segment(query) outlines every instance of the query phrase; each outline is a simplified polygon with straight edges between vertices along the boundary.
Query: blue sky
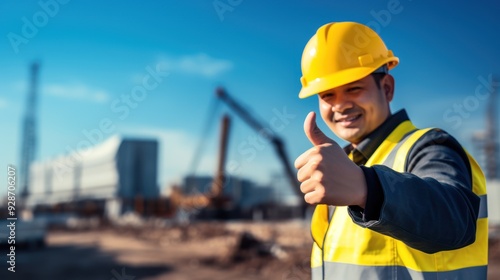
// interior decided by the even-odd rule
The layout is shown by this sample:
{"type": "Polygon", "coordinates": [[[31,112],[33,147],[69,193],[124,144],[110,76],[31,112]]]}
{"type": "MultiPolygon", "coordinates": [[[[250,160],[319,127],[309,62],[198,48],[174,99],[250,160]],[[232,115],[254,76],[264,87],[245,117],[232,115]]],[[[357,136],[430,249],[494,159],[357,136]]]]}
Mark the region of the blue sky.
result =
{"type": "MultiPolygon", "coordinates": [[[[19,164],[22,120],[28,88],[29,64],[38,59],[41,64],[40,73],[38,115],[38,160],[45,160],[78,148],[79,143],[91,139],[98,143],[116,134],[138,137],[157,138],[160,142],[160,170],[159,183],[162,188],[180,179],[189,171],[190,163],[205,126],[217,86],[222,86],[286,141],[287,151],[292,161],[311,146],[302,130],[303,119],[311,109],[317,111],[317,97],[301,100],[297,96],[300,89],[300,60],[303,48],[319,26],[332,21],[357,21],[372,26],[400,59],[400,65],[391,72],[396,77],[396,92],[392,107],[394,111],[405,107],[416,126],[439,126],[454,135],[473,153],[471,134],[484,128],[485,107],[490,99],[488,89],[482,87],[489,76],[499,74],[500,53],[499,6],[493,1],[483,1],[479,4],[468,1],[454,1],[453,5],[432,1],[264,1],[234,0],[198,1],[89,1],[63,0],[17,1],[8,0],[0,2],[0,55],[1,59],[0,92],[0,126],[4,133],[0,140],[0,165],[19,164]],[[126,101],[134,94],[138,99],[126,101]],[[105,131],[99,126],[105,121],[105,131]]],[[[239,167],[232,172],[264,183],[283,169],[270,144],[259,141],[255,133],[234,115],[230,141],[228,160],[239,167]]],[[[198,174],[212,174],[215,168],[220,114],[230,111],[222,105],[207,134],[198,174]]],[[[320,127],[341,144],[346,144],[337,138],[320,121],[320,127]]],[[[5,172],[0,172],[0,180],[5,181],[5,172]]]]}

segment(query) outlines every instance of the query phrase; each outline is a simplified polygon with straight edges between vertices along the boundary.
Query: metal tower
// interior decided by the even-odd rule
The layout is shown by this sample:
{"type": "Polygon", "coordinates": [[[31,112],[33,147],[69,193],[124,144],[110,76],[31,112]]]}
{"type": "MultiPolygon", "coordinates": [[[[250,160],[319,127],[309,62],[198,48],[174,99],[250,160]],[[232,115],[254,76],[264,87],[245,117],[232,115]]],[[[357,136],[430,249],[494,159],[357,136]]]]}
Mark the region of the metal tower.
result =
{"type": "Polygon", "coordinates": [[[36,157],[36,146],[37,142],[36,135],[36,119],[37,97],[37,87],[39,66],[39,62],[35,62],[31,65],[30,72],[31,75],[30,80],[30,86],[27,98],[26,109],[23,120],[22,129],[22,145],[21,149],[20,178],[19,184],[22,198],[28,196],[30,183],[29,181],[30,165],[36,157]]]}
{"type": "Polygon", "coordinates": [[[487,113],[486,133],[486,137],[484,147],[486,159],[486,166],[485,166],[487,178],[494,179],[499,179],[498,168],[498,143],[497,110],[497,90],[498,80],[493,76],[490,81],[491,88],[490,89],[491,97],[488,104],[487,113]]]}
{"type": "Polygon", "coordinates": [[[490,76],[490,78],[488,82],[490,86],[489,90],[490,96],[488,100],[486,112],[486,127],[484,131],[479,131],[474,134],[472,138],[475,148],[479,151],[482,158],[483,167],[487,179],[500,179],[498,160],[500,155],[498,145],[498,136],[497,113],[498,79],[490,76]]]}

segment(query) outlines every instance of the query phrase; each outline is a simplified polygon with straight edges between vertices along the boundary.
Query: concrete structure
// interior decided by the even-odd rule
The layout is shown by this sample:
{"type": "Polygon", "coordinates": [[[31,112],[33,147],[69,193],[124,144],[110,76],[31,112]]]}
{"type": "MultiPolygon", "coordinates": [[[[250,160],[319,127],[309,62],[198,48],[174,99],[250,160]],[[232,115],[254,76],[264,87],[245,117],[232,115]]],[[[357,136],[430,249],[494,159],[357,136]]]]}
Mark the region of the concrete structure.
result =
{"type": "Polygon", "coordinates": [[[75,152],[71,154],[57,157],[46,161],[32,163],[30,170],[30,188],[27,202],[28,206],[49,205],[88,200],[100,201],[131,200],[138,197],[146,199],[154,199],[159,197],[159,190],[157,180],[158,144],[157,140],[131,139],[114,136],[104,142],[87,150],[75,152]]]}
{"type": "MultiPolygon", "coordinates": [[[[276,220],[285,219],[304,218],[302,211],[302,205],[291,200],[276,191],[277,189],[275,185],[269,186],[258,185],[250,180],[232,176],[228,176],[223,189],[224,196],[229,198],[229,203],[220,211],[211,207],[200,209],[191,213],[196,219],[242,219],[265,220],[276,220]]],[[[185,195],[191,195],[210,192],[213,178],[209,176],[195,176],[191,175],[184,178],[182,189],[185,195]]]]}
{"type": "Polygon", "coordinates": [[[488,203],[488,218],[490,227],[500,228],[500,180],[487,180],[488,203]]]}
{"type": "MultiPolygon", "coordinates": [[[[246,209],[251,208],[260,204],[269,203],[273,202],[274,194],[273,188],[269,186],[258,186],[250,180],[231,176],[229,176],[226,180],[223,190],[223,194],[230,197],[232,204],[236,207],[246,209]]],[[[209,176],[195,176],[191,175],[184,178],[183,191],[186,194],[209,193],[212,186],[213,177],[209,176]]]]}

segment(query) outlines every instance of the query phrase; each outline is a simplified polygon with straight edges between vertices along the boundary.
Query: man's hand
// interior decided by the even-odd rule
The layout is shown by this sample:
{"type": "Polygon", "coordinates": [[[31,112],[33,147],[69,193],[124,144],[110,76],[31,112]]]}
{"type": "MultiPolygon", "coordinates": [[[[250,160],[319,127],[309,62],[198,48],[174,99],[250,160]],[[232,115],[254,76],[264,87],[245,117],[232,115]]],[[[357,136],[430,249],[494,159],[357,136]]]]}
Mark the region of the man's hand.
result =
{"type": "Polygon", "coordinates": [[[304,130],[306,135],[314,147],[305,152],[296,159],[295,166],[298,170],[297,176],[301,184],[300,188],[304,195],[305,201],[310,204],[325,204],[338,206],[355,205],[365,207],[367,189],[364,174],[360,167],[353,163],[347,156],[344,151],[336,142],[329,138],[316,126],[315,113],[311,112],[307,116],[304,123],[304,130]]]}

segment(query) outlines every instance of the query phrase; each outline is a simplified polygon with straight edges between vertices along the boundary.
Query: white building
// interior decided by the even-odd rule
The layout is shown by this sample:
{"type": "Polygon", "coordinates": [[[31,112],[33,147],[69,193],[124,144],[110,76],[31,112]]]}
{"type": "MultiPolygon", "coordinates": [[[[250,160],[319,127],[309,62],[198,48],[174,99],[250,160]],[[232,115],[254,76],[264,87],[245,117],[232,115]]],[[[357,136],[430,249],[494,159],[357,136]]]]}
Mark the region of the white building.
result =
{"type": "Polygon", "coordinates": [[[500,227],[500,181],[496,180],[487,180],[488,208],[488,219],[490,227],[500,227]]]}
{"type": "Polygon", "coordinates": [[[158,144],[157,140],[145,139],[132,139],[113,136],[106,141],[84,151],[78,151],[68,155],[59,156],[53,159],[33,163],[30,168],[30,183],[27,202],[28,206],[49,205],[85,200],[112,201],[116,204],[116,200],[131,199],[138,197],[149,199],[156,198],[160,195],[157,180],[158,144]]]}

